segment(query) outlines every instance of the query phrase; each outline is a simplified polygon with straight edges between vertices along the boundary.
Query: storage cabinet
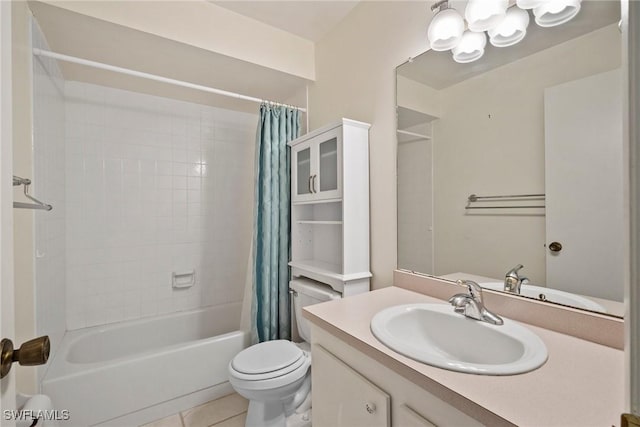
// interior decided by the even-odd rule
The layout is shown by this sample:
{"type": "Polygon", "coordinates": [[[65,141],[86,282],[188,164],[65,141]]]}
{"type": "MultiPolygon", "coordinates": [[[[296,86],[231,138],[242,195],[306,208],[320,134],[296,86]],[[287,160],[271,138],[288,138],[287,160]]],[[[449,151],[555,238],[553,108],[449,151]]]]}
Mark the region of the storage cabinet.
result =
{"type": "Polygon", "coordinates": [[[293,276],[303,276],[328,284],[345,296],[368,291],[371,274],[369,270],[369,178],[368,155],[368,124],[345,119],[310,133],[290,142],[292,157],[291,181],[292,197],[292,258],[290,264],[293,276]]]}
{"type": "Polygon", "coordinates": [[[292,147],[292,199],[294,203],[334,199],[339,199],[342,195],[341,186],[342,176],[341,172],[342,136],[341,127],[335,128],[311,138],[302,143],[292,147]]]}

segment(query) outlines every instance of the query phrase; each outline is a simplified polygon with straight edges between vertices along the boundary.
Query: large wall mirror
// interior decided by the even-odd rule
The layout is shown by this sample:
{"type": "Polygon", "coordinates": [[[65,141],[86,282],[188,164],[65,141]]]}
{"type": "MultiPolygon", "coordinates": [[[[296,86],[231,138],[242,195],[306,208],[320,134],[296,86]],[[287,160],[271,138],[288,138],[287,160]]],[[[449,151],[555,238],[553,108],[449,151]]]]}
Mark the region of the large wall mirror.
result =
{"type": "Polygon", "coordinates": [[[397,67],[398,153],[398,268],[452,279],[469,278],[492,290],[504,291],[505,276],[512,268],[523,265],[516,274],[522,279],[520,295],[618,316],[624,314],[623,297],[626,271],[628,200],[625,162],[628,156],[623,138],[623,96],[621,66],[620,4],[615,1],[583,1],[580,13],[572,21],[557,27],[539,28],[532,19],[525,40],[513,46],[499,49],[488,44],[483,58],[465,65],[454,62],[450,52],[428,51],[397,67]]]}

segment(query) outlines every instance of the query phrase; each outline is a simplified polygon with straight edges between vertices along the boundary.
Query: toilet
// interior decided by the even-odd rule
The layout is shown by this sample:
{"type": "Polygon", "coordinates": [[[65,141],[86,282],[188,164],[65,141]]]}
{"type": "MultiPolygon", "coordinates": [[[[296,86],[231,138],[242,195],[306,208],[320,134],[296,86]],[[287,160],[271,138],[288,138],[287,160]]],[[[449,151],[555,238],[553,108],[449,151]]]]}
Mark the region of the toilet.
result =
{"type": "Polygon", "coordinates": [[[241,395],[249,400],[246,422],[246,427],[311,427],[310,413],[311,401],[311,375],[310,328],[307,322],[302,316],[302,308],[309,305],[341,298],[341,294],[333,290],[327,285],[304,278],[296,278],[290,282],[290,290],[292,294],[299,335],[305,342],[295,343],[285,340],[276,340],[256,344],[238,353],[229,364],[229,380],[233,388],[241,395]]]}

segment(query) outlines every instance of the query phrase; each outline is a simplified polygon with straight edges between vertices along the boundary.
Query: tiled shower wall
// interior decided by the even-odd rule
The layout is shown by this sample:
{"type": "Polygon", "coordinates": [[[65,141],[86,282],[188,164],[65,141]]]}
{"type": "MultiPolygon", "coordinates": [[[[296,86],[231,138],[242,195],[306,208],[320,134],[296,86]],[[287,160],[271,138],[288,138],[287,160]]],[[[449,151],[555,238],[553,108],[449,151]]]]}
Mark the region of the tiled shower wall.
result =
{"type": "Polygon", "coordinates": [[[252,222],[254,145],[257,116],[78,82],[67,82],[65,87],[66,103],[66,258],[67,329],[73,329],[242,300],[251,239],[252,222]],[[177,290],[172,289],[172,272],[183,273],[195,270],[195,287],[177,290]]]}
{"type": "MultiPolygon", "coordinates": [[[[36,335],[50,335],[53,355],[65,331],[65,285],[66,279],[65,262],[65,115],[64,81],[55,60],[45,58],[33,57],[33,151],[34,155],[33,174],[32,178],[34,195],[54,207],[52,211],[33,211],[35,230],[35,273],[36,335]]],[[[48,49],[47,43],[36,24],[32,21],[32,42],[35,47],[48,49]]],[[[43,368],[38,373],[43,374],[43,368]]]]}

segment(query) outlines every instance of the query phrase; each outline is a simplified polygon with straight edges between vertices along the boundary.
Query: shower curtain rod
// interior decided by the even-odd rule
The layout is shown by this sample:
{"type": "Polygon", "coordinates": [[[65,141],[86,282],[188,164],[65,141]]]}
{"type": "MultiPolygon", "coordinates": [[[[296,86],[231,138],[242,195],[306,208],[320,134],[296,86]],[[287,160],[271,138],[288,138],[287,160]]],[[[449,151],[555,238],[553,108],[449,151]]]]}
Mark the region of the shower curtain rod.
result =
{"type": "MultiPolygon", "coordinates": [[[[278,105],[283,105],[287,106],[289,105],[240,94],[228,91],[164,77],[152,74],[115,66],[62,54],[37,48],[32,49],[34,55],[39,56],[47,57],[63,61],[119,73],[147,79],[174,85],[216,94],[220,95],[259,103],[268,102],[278,105]]],[[[291,106],[306,114],[306,108],[291,106]]]]}

